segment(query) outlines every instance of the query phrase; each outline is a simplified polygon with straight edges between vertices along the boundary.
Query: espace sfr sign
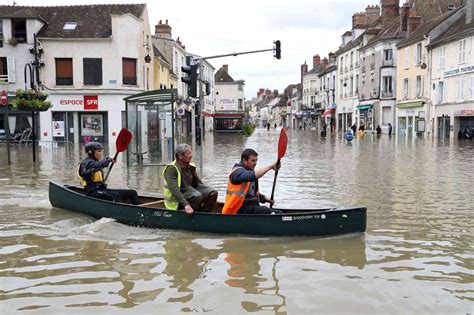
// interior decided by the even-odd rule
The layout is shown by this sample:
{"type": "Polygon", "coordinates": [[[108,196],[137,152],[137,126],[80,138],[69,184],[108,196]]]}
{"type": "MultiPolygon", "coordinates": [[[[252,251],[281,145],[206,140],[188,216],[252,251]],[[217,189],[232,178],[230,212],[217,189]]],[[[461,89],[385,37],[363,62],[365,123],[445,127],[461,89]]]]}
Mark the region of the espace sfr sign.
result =
{"type": "Polygon", "coordinates": [[[76,99],[63,99],[59,100],[59,104],[62,106],[71,106],[69,105],[76,106],[83,106],[84,111],[85,110],[97,110],[98,108],[98,96],[96,95],[85,95],[82,100],[78,98],[76,99]]]}

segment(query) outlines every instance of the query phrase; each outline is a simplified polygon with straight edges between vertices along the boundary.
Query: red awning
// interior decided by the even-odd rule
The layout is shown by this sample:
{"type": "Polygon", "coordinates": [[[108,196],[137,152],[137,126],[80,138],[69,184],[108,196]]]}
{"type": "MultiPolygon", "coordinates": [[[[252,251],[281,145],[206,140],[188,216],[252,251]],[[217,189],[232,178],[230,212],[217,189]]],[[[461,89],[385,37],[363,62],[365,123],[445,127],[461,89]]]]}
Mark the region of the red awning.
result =
{"type": "Polygon", "coordinates": [[[329,115],[336,110],[333,108],[329,108],[320,116],[325,117],[329,115]]]}

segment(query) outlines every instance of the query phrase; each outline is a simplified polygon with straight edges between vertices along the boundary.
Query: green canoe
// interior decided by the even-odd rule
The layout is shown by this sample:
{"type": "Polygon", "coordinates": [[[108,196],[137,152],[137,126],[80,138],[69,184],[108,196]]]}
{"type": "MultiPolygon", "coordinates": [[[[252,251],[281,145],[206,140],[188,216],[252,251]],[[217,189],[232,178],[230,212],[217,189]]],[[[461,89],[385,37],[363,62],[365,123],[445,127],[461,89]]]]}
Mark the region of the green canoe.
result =
{"type": "Polygon", "coordinates": [[[286,236],[326,236],[365,232],[367,219],[367,207],[361,207],[342,209],[338,208],[328,209],[277,209],[283,211],[283,215],[223,215],[219,213],[201,213],[197,212],[190,216],[181,211],[168,210],[164,208],[162,198],[146,196],[139,196],[145,203],[139,206],[126,203],[117,203],[98,199],[86,196],[82,188],[54,182],[49,182],[49,200],[53,207],[78,212],[99,219],[104,217],[113,219],[123,224],[153,228],[176,229],[216,233],[234,233],[255,235],[286,236]]]}

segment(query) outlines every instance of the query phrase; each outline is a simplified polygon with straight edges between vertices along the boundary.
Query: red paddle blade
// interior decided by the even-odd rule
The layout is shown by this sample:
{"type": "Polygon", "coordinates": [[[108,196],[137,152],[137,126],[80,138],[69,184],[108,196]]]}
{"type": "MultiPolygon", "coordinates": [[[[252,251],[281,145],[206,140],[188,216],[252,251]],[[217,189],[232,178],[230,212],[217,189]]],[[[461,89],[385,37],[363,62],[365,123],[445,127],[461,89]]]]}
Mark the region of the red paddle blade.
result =
{"type": "Polygon", "coordinates": [[[117,152],[122,152],[126,150],[130,143],[132,138],[132,133],[125,128],[122,128],[118,135],[117,139],[116,140],[116,148],[117,152]]]}
{"type": "Polygon", "coordinates": [[[285,155],[287,147],[288,137],[287,139],[287,134],[284,127],[283,129],[282,127],[281,131],[278,144],[278,159],[280,159],[285,155]]]}

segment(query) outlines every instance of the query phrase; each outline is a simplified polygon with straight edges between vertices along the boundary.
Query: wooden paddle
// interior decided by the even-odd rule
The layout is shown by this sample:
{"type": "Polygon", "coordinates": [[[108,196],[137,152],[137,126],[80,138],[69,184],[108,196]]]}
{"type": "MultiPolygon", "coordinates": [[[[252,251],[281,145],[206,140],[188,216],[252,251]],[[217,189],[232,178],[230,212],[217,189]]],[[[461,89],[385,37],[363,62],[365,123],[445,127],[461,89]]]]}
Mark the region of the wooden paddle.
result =
{"type": "MultiPolygon", "coordinates": [[[[117,137],[116,142],[116,153],[114,156],[113,160],[116,160],[119,153],[125,151],[128,147],[131,141],[132,137],[132,133],[125,128],[122,128],[117,137]]],[[[104,180],[104,184],[105,183],[115,163],[112,163],[109,168],[109,170],[104,180]]]]}
{"type": "MultiPolygon", "coordinates": [[[[281,131],[278,144],[278,153],[277,166],[277,170],[275,171],[275,175],[273,183],[271,198],[271,200],[274,200],[274,195],[276,183],[278,172],[278,166],[279,168],[281,158],[285,155],[287,147],[288,137],[287,139],[287,134],[285,128],[282,128],[281,131]]],[[[269,208],[273,208],[273,203],[271,203],[269,208]]]]}

